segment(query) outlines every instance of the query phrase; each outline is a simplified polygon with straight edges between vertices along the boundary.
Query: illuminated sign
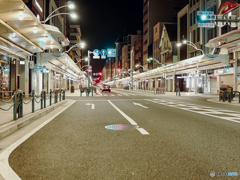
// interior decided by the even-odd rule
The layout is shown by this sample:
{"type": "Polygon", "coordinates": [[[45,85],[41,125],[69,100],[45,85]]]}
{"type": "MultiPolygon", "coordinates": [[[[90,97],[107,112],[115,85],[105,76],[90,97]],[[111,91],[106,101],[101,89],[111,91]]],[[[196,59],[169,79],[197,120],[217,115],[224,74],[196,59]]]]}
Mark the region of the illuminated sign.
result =
{"type": "Polygon", "coordinates": [[[218,11],[217,15],[222,15],[230,11],[236,7],[238,6],[238,0],[223,0],[223,1],[218,11]]]}

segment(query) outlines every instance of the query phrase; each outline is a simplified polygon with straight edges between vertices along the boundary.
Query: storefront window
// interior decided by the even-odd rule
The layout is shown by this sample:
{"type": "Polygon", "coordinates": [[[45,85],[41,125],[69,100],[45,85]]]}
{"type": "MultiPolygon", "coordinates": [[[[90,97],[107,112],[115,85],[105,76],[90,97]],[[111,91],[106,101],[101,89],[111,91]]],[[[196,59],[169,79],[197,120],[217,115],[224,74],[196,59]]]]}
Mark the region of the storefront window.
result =
{"type": "Polygon", "coordinates": [[[9,65],[4,64],[4,65],[1,66],[0,75],[0,80],[1,82],[0,87],[0,91],[9,91],[10,89],[10,70],[9,65]]]}

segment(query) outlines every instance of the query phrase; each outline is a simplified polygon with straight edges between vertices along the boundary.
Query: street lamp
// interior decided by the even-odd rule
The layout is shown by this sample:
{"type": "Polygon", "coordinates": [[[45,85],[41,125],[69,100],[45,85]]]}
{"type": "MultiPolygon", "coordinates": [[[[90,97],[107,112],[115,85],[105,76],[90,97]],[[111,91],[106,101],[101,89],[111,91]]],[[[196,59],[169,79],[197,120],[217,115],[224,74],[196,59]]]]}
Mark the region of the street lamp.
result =
{"type": "MultiPolygon", "coordinates": [[[[151,57],[147,59],[147,60],[149,64],[152,60],[152,62],[155,61],[163,67],[165,65],[161,63],[156,59],[151,57]]],[[[153,62],[152,64],[152,70],[153,68],[153,62]]]]}
{"type": "Polygon", "coordinates": [[[71,16],[71,17],[75,19],[76,17],[77,19],[77,15],[74,13],[62,13],[54,14],[56,11],[62,8],[67,7],[70,9],[74,9],[75,7],[75,6],[70,0],[69,2],[68,0],[67,5],[62,6],[53,11],[46,19],[45,21],[41,21],[41,23],[45,23],[44,24],[53,17],[59,15],[63,14],[67,14],[71,16]]]}
{"type": "Polygon", "coordinates": [[[89,60],[86,56],[86,58],[81,59],[76,62],[75,64],[76,64],[83,60],[88,61],[89,60]]]}
{"type": "Polygon", "coordinates": [[[136,64],[135,68],[136,66],[136,68],[141,67],[143,68],[143,71],[144,69],[148,71],[148,69],[144,68],[142,65],[136,64]]]}
{"type": "Polygon", "coordinates": [[[85,43],[83,42],[79,42],[81,43],[78,43],[74,45],[67,51],[66,51],[62,53],[68,53],[71,49],[75,48],[79,48],[83,49],[85,47],[85,43]]]}
{"type": "Polygon", "coordinates": [[[84,65],[80,70],[87,66],[90,66],[88,65],[84,65]]]}
{"type": "Polygon", "coordinates": [[[202,49],[197,48],[195,44],[190,41],[184,40],[183,39],[183,43],[177,43],[178,48],[179,47],[183,44],[185,44],[191,46],[197,50],[201,51],[204,56],[204,53],[202,49]]]}

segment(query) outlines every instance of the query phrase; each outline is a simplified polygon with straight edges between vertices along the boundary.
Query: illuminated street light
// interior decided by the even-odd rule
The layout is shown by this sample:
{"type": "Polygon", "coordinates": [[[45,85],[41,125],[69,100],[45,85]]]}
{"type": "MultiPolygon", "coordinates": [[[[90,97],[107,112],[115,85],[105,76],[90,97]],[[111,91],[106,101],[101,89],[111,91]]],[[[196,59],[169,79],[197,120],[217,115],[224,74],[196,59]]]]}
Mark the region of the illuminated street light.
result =
{"type": "Polygon", "coordinates": [[[75,6],[70,0],[69,2],[68,0],[67,5],[62,6],[53,11],[46,19],[45,21],[41,21],[41,23],[45,23],[44,24],[53,17],[58,16],[56,15],[66,14],[70,15],[73,19],[77,18],[77,15],[74,13],[62,13],[54,14],[56,11],[62,8],[67,7],[70,9],[74,9],[75,7],[75,6]]]}
{"type": "Polygon", "coordinates": [[[68,53],[71,49],[75,48],[79,48],[83,49],[85,47],[85,43],[83,42],[79,42],[81,43],[78,43],[72,46],[69,50],[64,52],[64,53],[68,53]]]}
{"type": "Polygon", "coordinates": [[[203,55],[205,55],[202,49],[197,48],[195,44],[190,41],[184,40],[183,39],[183,43],[177,43],[178,48],[179,47],[183,44],[191,46],[197,50],[201,51],[203,55]]]}

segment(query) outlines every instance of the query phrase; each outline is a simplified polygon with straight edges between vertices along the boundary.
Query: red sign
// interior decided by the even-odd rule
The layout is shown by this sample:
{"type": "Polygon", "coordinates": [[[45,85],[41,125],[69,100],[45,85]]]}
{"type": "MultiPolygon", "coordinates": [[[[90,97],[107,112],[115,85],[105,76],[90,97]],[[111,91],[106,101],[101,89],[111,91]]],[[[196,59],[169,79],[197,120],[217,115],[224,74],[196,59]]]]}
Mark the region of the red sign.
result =
{"type": "Polygon", "coordinates": [[[233,59],[233,64],[235,64],[235,59],[233,59]]]}
{"type": "Polygon", "coordinates": [[[89,65],[88,68],[90,70],[92,70],[92,66],[89,65]]]}
{"type": "Polygon", "coordinates": [[[238,0],[223,0],[221,5],[218,11],[217,15],[222,15],[230,11],[236,7],[238,6],[238,0]]]}

